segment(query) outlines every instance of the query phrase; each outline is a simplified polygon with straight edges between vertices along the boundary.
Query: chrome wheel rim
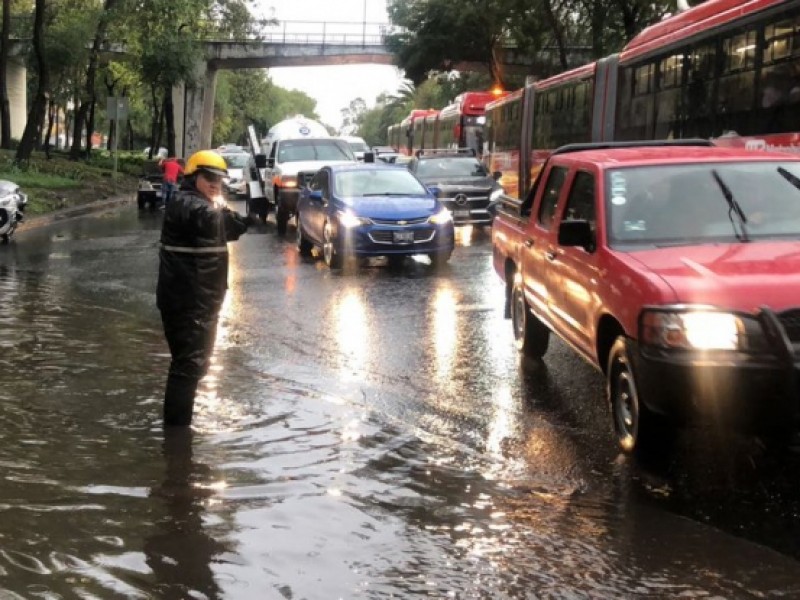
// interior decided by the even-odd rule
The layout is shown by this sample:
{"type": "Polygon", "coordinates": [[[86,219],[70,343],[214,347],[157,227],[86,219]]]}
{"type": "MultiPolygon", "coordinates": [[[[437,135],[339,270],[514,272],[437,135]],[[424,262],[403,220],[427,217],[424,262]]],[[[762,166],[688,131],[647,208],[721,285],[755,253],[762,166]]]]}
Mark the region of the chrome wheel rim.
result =
{"type": "Polygon", "coordinates": [[[526,309],[523,295],[516,289],[513,291],[512,302],[512,320],[515,340],[521,340],[524,334],[525,313],[526,309]]]}
{"type": "Polygon", "coordinates": [[[327,265],[330,265],[333,259],[334,250],[332,237],[330,225],[326,223],[324,230],[324,234],[323,253],[324,259],[327,265]]]}
{"type": "Polygon", "coordinates": [[[631,448],[635,444],[638,426],[638,404],[636,393],[631,374],[623,365],[616,376],[614,401],[615,419],[621,445],[626,448],[631,448]]]}

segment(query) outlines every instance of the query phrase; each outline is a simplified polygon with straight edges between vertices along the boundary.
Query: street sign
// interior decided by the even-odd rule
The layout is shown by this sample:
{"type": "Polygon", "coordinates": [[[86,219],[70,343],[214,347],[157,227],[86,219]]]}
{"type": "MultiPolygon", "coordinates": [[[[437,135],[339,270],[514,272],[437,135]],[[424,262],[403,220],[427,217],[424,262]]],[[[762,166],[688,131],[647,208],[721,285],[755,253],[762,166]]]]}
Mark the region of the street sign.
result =
{"type": "Polygon", "coordinates": [[[126,121],[128,117],[129,107],[129,101],[127,97],[109,97],[107,100],[107,116],[109,120],[126,121]]]}

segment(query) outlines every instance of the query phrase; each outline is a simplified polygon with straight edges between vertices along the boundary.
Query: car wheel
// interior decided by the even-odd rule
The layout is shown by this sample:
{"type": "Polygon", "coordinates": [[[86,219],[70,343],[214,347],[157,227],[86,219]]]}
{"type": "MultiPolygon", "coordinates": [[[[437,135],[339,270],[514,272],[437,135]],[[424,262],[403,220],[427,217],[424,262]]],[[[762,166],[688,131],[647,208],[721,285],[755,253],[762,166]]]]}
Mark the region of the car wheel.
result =
{"type": "Polygon", "coordinates": [[[643,453],[648,450],[657,448],[661,454],[669,448],[674,437],[674,427],[662,417],[649,410],[640,399],[634,368],[630,360],[627,341],[620,335],[615,341],[610,351],[606,375],[607,379],[607,392],[611,408],[616,441],[621,450],[627,453],[643,453]]]}
{"type": "Polygon", "coordinates": [[[278,234],[283,235],[287,232],[287,226],[290,216],[289,211],[279,203],[276,210],[276,229],[278,234]]]}
{"type": "Polygon", "coordinates": [[[313,246],[312,242],[306,238],[298,219],[296,230],[296,236],[298,250],[301,256],[310,256],[313,246]]]}
{"type": "Polygon", "coordinates": [[[450,251],[440,251],[442,252],[430,253],[429,258],[433,266],[437,268],[443,267],[450,260],[452,252],[450,251]]]}
{"type": "Polygon", "coordinates": [[[512,326],[517,349],[526,356],[539,359],[543,357],[547,351],[549,344],[550,331],[530,310],[525,297],[521,281],[516,281],[512,289],[511,311],[512,326]]]}
{"type": "Polygon", "coordinates": [[[326,264],[331,269],[340,269],[343,263],[342,256],[336,245],[337,245],[336,240],[333,234],[333,229],[329,221],[324,225],[323,236],[323,257],[326,264]]]}

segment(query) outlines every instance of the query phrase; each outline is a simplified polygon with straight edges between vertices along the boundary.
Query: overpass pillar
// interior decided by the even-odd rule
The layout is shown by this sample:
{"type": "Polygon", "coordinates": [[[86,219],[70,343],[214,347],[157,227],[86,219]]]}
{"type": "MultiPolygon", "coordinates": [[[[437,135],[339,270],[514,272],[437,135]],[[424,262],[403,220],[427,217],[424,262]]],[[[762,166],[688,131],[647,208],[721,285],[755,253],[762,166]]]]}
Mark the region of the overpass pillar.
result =
{"type": "Polygon", "coordinates": [[[11,138],[19,140],[22,138],[27,120],[27,71],[23,57],[14,56],[9,58],[7,66],[7,89],[9,98],[11,138]]]}
{"type": "Polygon", "coordinates": [[[211,67],[204,61],[197,65],[194,82],[173,88],[173,103],[175,107],[177,147],[176,152],[187,158],[199,149],[210,148],[213,128],[214,104],[217,76],[217,70],[211,67]]]}

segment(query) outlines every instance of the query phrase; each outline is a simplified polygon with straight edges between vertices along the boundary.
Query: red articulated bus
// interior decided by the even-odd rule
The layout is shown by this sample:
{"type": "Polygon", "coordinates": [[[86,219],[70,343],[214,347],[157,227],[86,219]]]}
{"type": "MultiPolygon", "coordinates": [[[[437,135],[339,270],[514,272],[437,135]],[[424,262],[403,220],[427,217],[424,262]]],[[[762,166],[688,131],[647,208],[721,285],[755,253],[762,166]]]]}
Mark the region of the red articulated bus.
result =
{"type": "Polygon", "coordinates": [[[553,148],[569,143],[591,141],[676,139],[702,137],[713,139],[717,145],[800,152],[800,0],[710,0],[652,25],[631,40],[621,52],[550,78],[533,83],[487,106],[486,159],[492,171],[499,170],[507,193],[518,198],[527,191],[542,162],[553,148]]]}
{"type": "Polygon", "coordinates": [[[503,91],[482,92],[465,92],[457,96],[452,103],[441,110],[436,121],[436,147],[449,149],[466,148],[472,148],[479,157],[483,152],[485,116],[485,110],[488,103],[508,94],[503,91]]]}
{"type": "Polygon", "coordinates": [[[420,148],[424,140],[425,131],[424,126],[426,116],[438,113],[438,111],[431,109],[414,109],[405,119],[398,124],[393,124],[387,128],[387,133],[388,143],[400,153],[406,155],[412,155],[414,151],[420,148]]]}

